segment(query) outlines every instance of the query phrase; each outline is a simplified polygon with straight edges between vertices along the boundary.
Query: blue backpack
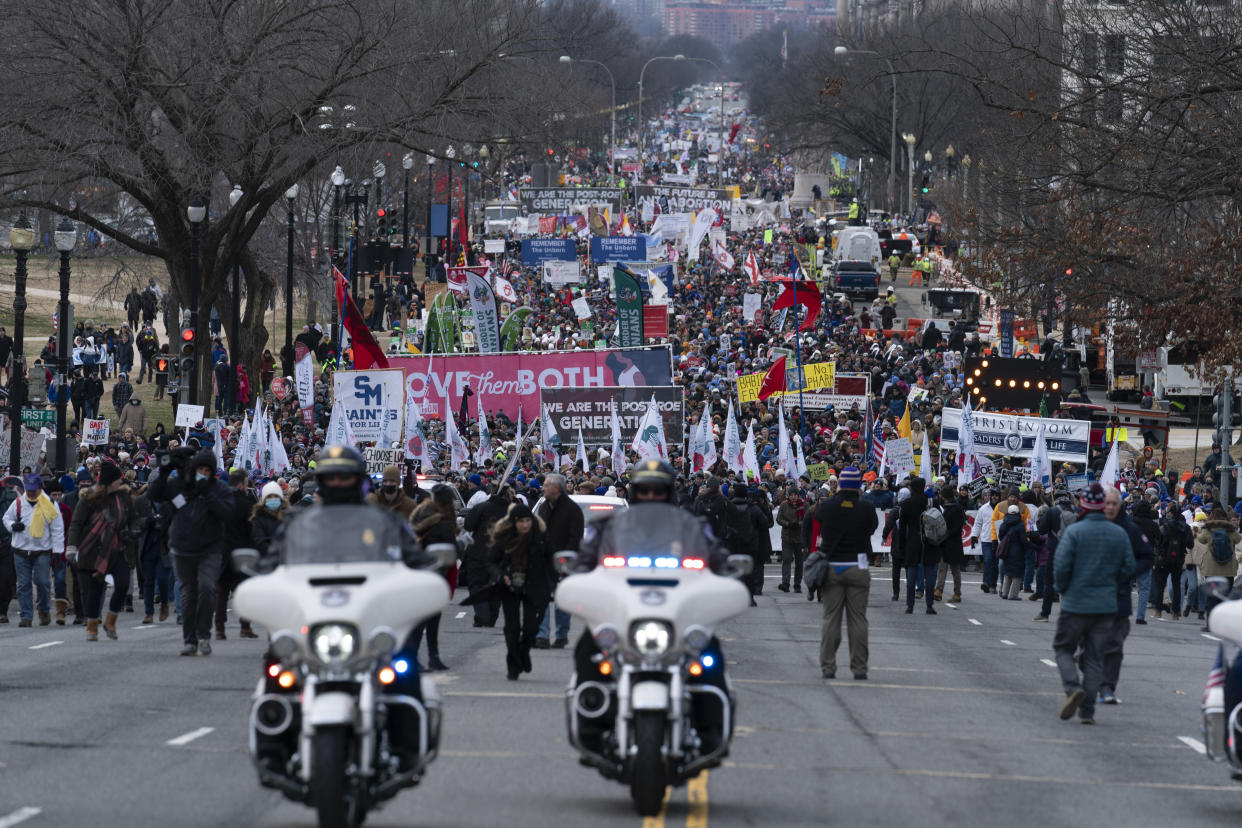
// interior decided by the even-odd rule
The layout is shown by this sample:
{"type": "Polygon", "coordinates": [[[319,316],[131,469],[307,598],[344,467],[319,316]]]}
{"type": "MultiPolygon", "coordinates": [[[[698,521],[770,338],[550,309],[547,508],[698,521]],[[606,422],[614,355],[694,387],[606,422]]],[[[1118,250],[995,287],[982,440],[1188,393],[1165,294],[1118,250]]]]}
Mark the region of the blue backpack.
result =
{"type": "Polygon", "coordinates": [[[1212,535],[1211,554],[1216,563],[1221,564],[1226,564],[1233,556],[1232,546],[1229,541],[1228,532],[1222,529],[1212,529],[1212,535]]]}

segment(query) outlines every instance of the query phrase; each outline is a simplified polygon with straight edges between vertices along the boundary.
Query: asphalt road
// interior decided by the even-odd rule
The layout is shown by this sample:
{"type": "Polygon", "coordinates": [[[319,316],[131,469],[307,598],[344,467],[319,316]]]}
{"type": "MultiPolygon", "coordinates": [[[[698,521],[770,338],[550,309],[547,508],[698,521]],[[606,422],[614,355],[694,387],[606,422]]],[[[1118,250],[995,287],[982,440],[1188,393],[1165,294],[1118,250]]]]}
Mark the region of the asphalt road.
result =
{"type": "MultiPolygon", "coordinates": [[[[1033,602],[1006,602],[980,592],[972,575],[960,608],[904,615],[904,602],[891,602],[886,572],[878,569],[870,603],[871,641],[870,681],[819,679],[819,606],[777,590],[772,566],[760,606],[723,628],[724,645],[739,697],[739,729],[729,761],[689,787],[673,791],[663,816],[644,821],[632,813],[627,790],[579,766],[566,744],[561,695],[570,670],[568,650],[535,651],[533,674],[516,683],[506,681],[500,629],[475,630],[461,607],[448,611],[442,629],[442,656],[453,669],[440,679],[447,709],[442,754],[421,787],[404,793],[367,821],[370,826],[614,826],[875,825],[1234,825],[1242,811],[1242,786],[1197,753],[1200,695],[1215,650],[1194,622],[1151,622],[1129,638],[1118,707],[1098,707],[1095,728],[1057,719],[1061,694],[1049,646],[1055,625],[1033,623],[1033,602]]],[[[124,615],[118,642],[85,643],[82,628],[2,629],[0,642],[0,827],[99,824],[300,826],[314,824],[313,813],[257,786],[245,754],[247,702],[260,668],[261,641],[236,641],[234,624],[212,657],[178,658],[179,634],[170,622],[138,630],[140,615],[124,615]]],[[[848,677],[844,644],[839,671],[848,677]]]]}

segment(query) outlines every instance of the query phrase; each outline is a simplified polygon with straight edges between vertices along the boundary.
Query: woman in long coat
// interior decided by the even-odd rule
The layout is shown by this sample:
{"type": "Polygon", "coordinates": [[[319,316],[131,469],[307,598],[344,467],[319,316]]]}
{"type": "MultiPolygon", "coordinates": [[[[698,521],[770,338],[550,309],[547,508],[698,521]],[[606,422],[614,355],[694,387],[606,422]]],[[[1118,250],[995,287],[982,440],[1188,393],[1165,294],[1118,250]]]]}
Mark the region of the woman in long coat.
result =
{"type": "Polygon", "coordinates": [[[510,506],[506,516],[493,527],[489,568],[491,579],[500,589],[506,647],[507,676],[509,680],[517,680],[521,673],[533,670],[530,655],[538,630],[538,626],[550,600],[553,569],[552,551],[547,542],[543,521],[535,516],[525,504],[515,503],[510,506]]]}

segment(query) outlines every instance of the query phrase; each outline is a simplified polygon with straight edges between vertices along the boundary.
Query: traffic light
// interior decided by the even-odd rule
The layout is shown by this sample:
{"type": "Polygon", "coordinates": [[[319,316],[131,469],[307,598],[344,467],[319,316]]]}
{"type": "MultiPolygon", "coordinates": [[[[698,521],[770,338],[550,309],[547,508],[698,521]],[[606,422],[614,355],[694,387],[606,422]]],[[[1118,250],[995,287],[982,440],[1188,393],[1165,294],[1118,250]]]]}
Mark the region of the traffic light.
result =
{"type": "Polygon", "coordinates": [[[1215,440],[1223,445],[1229,445],[1232,441],[1232,428],[1234,424],[1235,414],[1233,410],[1233,402],[1232,383],[1227,381],[1223,389],[1215,393],[1212,400],[1214,410],[1212,416],[1212,422],[1216,430],[1215,440]]]}
{"type": "Polygon", "coordinates": [[[927,174],[923,174],[921,182],[921,193],[926,194],[930,191],[929,182],[929,177],[927,174]]]}
{"type": "Polygon", "coordinates": [[[196,351],[196,332],[192,326],[187,325],[181,328],[181,342],[178,359],[178,369],[185,382],[191,382],[194,374],[196,351]]]}
{"type": "Polygon", "coordinates": [[[386,236],[389,231],[388,226],[387,213],[386,209],[381,207],[377,209],[377,236],[386,236]]]}

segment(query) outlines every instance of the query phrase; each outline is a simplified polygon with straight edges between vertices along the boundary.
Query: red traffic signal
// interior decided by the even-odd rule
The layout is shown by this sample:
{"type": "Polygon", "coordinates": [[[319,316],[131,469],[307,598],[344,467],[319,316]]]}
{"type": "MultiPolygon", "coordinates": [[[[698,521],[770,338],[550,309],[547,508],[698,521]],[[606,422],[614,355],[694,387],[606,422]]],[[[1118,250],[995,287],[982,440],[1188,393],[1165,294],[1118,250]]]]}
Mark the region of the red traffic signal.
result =
{"type": "Polygon", "coordinates": [[[386,210],[383,208],[377,208],[377,217],[381,219],[386,216],[386,210]]]}
{"type": "Polygon", "coordinates": [[[181,334],[183,341],[188,343],[193,341],[195,337],[195,332],[193,328],[188,327],[183,329],[181,334]]]}

